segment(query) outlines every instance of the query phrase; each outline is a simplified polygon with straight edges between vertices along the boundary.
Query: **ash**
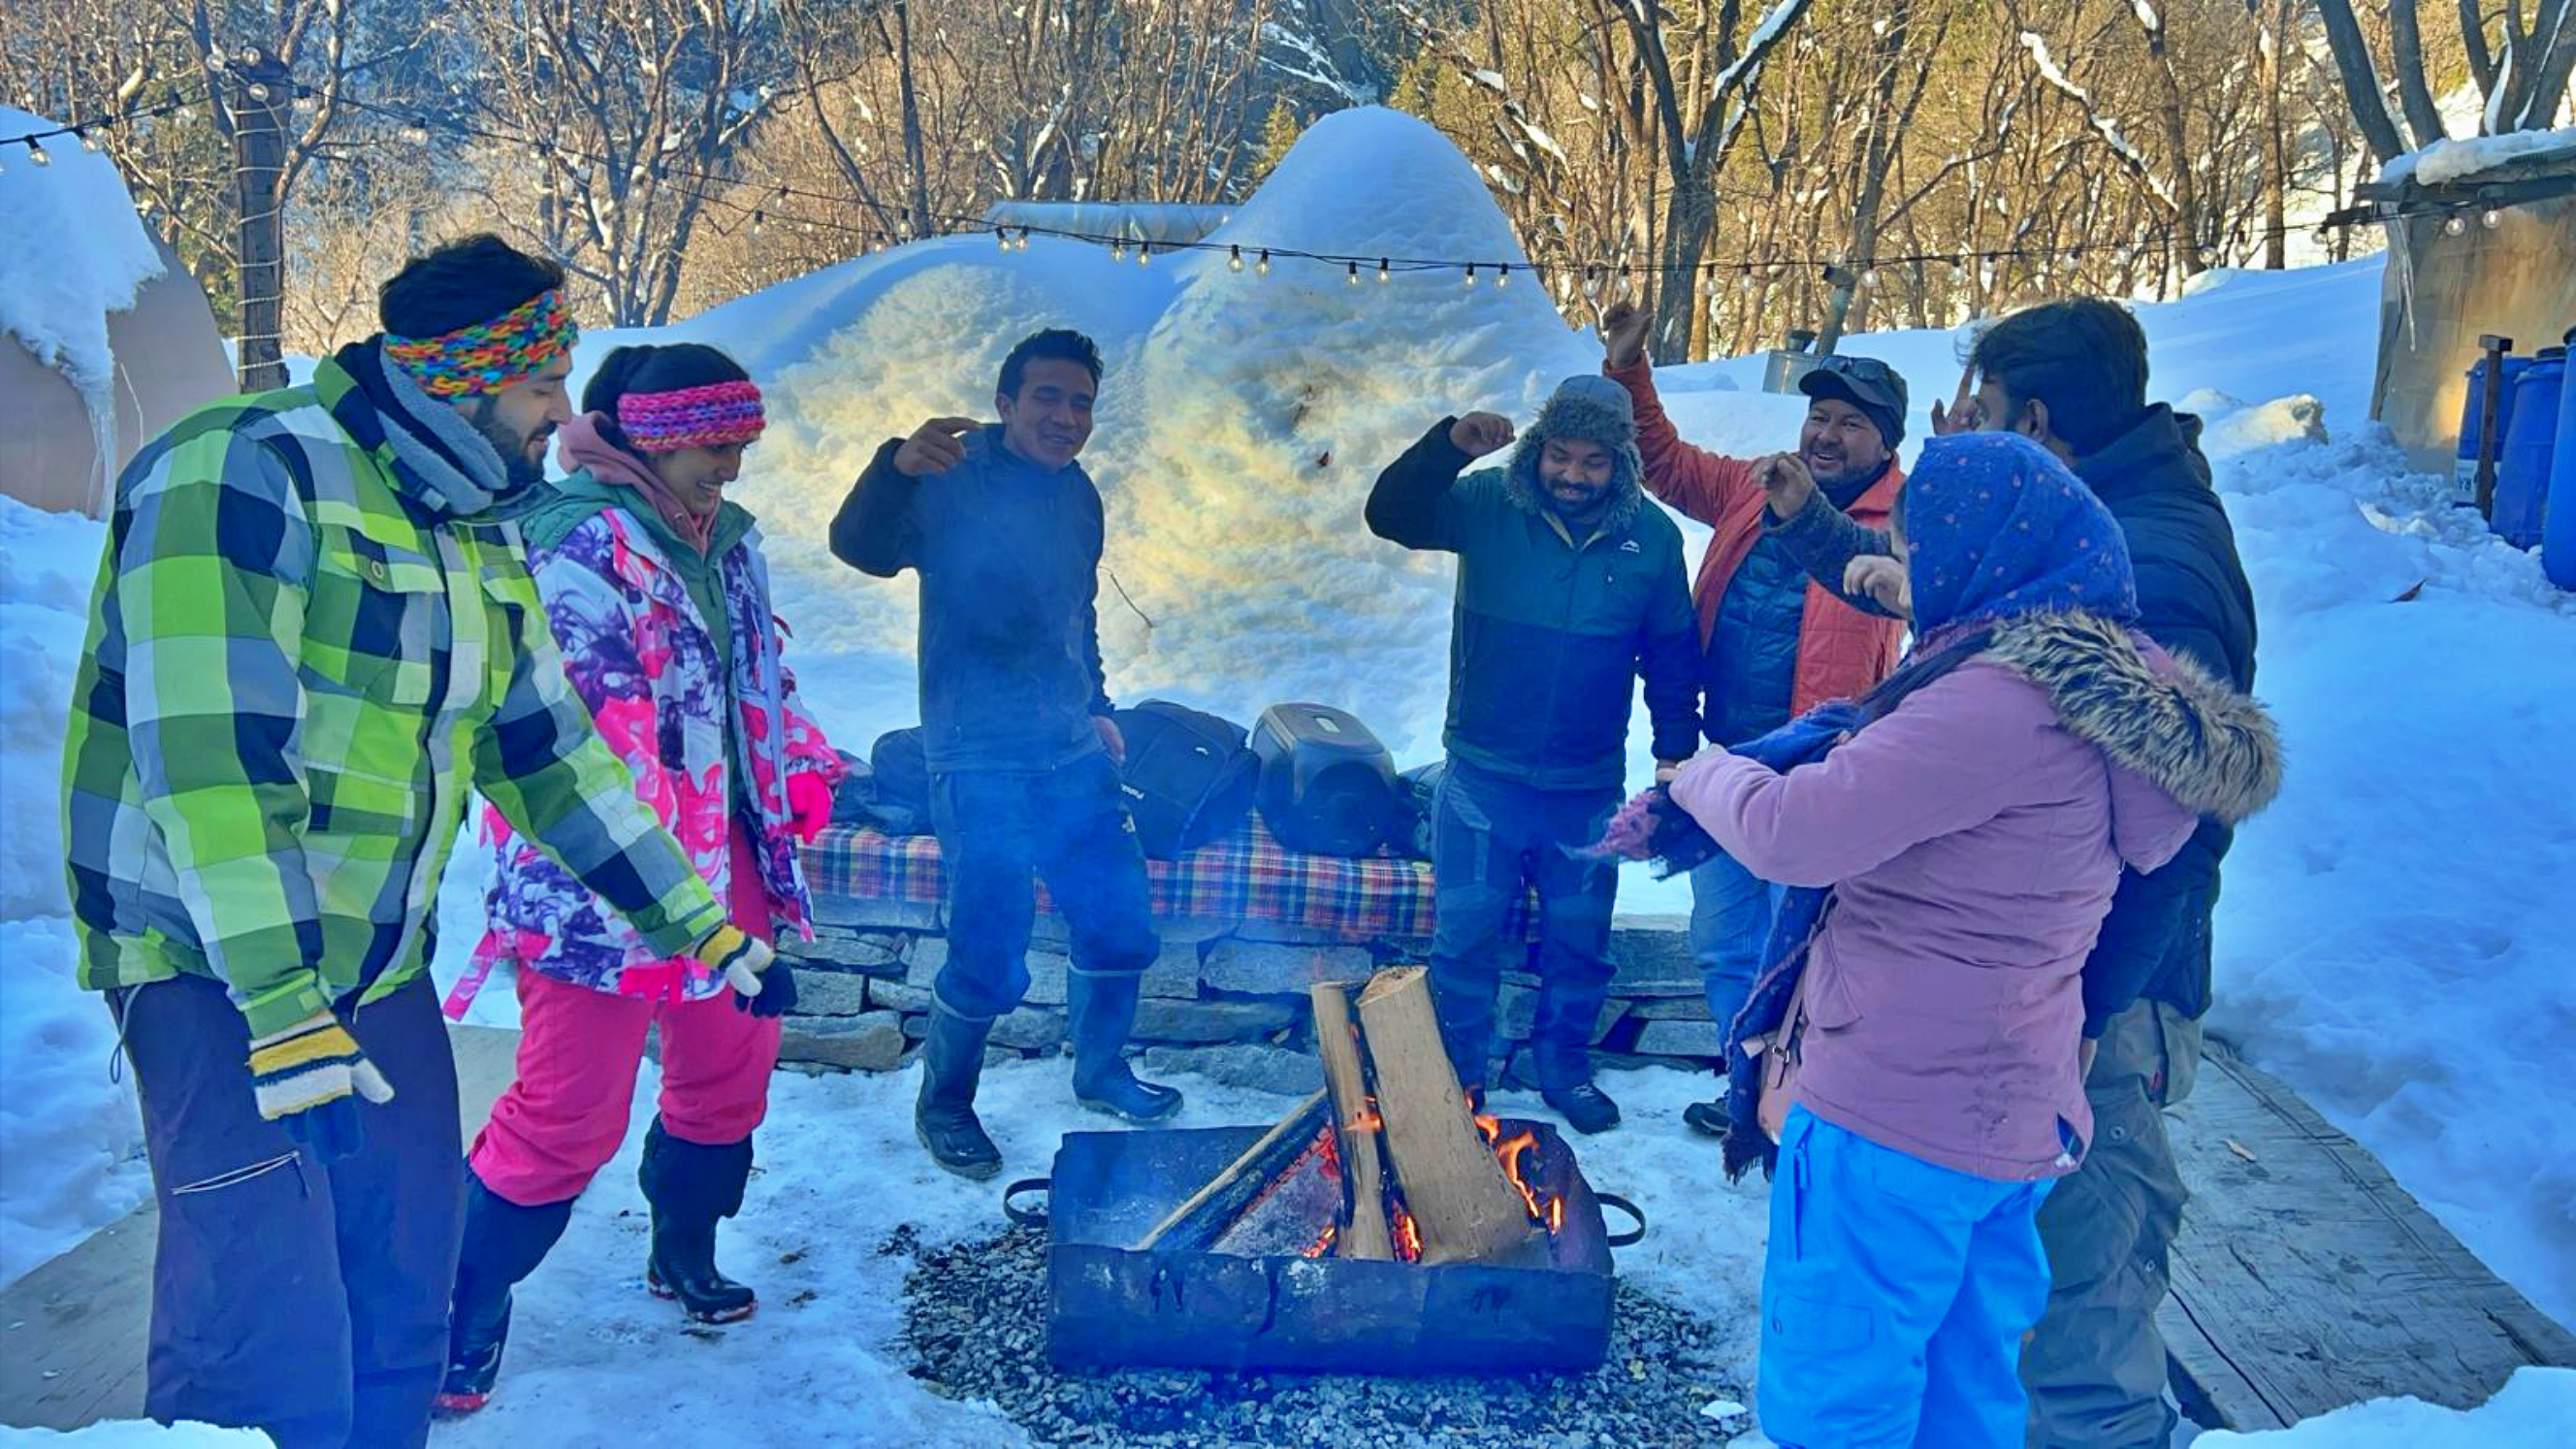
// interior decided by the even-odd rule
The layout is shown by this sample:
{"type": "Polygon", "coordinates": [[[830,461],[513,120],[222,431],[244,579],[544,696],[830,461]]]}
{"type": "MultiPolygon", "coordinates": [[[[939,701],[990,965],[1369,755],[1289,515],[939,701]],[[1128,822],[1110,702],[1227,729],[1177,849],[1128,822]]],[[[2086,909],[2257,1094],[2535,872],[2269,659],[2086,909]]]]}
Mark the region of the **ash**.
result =
{"type": "Polygon", "coordinates": [[[1621,1281],[1606,1363],[1592,1374],[1390,1377],[1140,1369],[1103,1373],[1058,1371],[1045,1358],[1045,1236],[1042,1229],[1016,1228],[997,1237],[924,1252],[908,1234],[887,1239],[878,1251],[915,1259],[906,1279],[905,1331],[914,1379],[945,1398],[990,1400],[1042,1445],[1112,1445],[1154,1449],[1209,1449],[1239,1445],[1331,1446],[1335,1449],[1393,1449],[1470,1444],[1556,1449],[1723,1446],[1747,1425],[1739,1416],[1722,1423],[1700,1412],[1715,1399],[1750,1400],[1750,1393],[1720,1370],[1717,1326],[1621,1281]]]}

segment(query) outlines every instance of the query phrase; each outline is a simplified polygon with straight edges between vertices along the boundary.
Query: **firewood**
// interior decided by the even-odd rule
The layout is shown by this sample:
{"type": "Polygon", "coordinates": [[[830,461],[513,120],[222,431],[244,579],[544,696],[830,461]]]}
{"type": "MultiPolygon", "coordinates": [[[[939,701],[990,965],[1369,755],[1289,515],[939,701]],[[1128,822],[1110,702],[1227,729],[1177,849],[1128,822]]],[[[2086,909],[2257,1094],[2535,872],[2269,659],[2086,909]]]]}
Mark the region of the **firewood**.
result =
{"type": "Polygon", "coordinates": [[[1277,1177],[1314,1146],[1317,1136],[1328,1128],[1332,1117],[1328,1094],[1320,1089],[1137,1241],[1135,1250],[1206,1250],[1277,1177]]]}
{"type": "Polygon", "coordinates": [[[1395,1257],[1385,1205],[1385,1178],[1381,1124],[1371,1110],[1357,1029],[1345,989],[1340,983],[1318,982],[1310,986],[1318,1048],[1333,1106],[1339,1152],[1350,1197],[1350,1213],[1335,1241],[1335,1256],[1387,1260],[1395,1257]]]}
{"type": "Polygon", "coordinates": [[[1359,995],[1357,1008],[1376,1074],[1376,1100],[1389,1160],[1422,1246],[1420,1262],[1428,1264],[1499,1260],[1519,1256],[1535,1231],[1525,1205],[1475,1125],[1439,1033],[1426,971],[1420,967],[1399,967],[1379,972],[1359,995]]]}

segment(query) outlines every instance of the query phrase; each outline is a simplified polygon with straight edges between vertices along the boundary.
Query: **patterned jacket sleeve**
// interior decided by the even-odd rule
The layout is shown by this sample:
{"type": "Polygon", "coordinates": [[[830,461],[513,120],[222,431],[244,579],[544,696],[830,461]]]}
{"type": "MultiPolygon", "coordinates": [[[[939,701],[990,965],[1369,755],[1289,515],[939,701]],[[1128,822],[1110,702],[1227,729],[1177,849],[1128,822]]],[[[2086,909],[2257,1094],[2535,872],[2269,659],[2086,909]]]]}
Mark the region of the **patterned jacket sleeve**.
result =
{"type": "Polygon", "coordinates": [[[301,845],[311,802],[291,749],[303,711],[302,658],[315,535],[285,462],[268,443],[223,431],[171,452],[119,506],[110,555],[127,639],[127,735],[146,814],[165,843],[181,897],[212,968],[226,981],[254,1036],[279,1030],[329,1005],[318,975],[322,937],[315,891],[301,845]]]}
{"type": "Polygon", "coordinates": [[[638,798],[634,779],[600,735],[570,682],[533,581],[522,572],[514,582],[523,593],[520,607],[509,609],[513,663],[507,694],[474,747],[477,784],[507,821],[636,928],[651,948],[665,956],[678,956],[724,921],[724,909],[650,807],[638,798]]]}
{"type": "Polygon", "coordinates": [[[790,774],[818,774],[827,788],[836,790],[847,772],[846,764],[806,708],[798,691],[793,672],[782,664],[780,671],[783,693],[783,712],[785,720],[785,753],[790,774]]]}

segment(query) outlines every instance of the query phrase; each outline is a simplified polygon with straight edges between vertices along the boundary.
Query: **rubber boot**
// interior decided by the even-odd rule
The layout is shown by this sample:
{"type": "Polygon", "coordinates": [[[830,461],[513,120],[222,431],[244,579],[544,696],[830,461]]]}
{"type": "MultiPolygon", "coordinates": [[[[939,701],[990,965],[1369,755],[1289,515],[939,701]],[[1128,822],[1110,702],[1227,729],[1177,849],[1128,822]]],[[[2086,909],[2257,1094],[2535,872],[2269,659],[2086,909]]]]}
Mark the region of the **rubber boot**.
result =
{"type": "Polygon", "coordinates": [[[750,1316],[757,1306],[753,1289],[725,1277],[715,1265],[716,1223],[739,1212],[753,1156],[750,1138],[726,1145],[694,1144],[668,1134],[657,1116],[648,1133],[637,1178],[651,1210],[651,1243],[646,1286],[657,1297],[677,1300],[691,1317],[706,1324],[731,1322],[750,1316]]]}
{"type": "Polygon", "coordinates": [[[1183,1096],[1175,1089],[1137,1079],[1123,1054],[1138,1010],[1142,977],[1137,973],[1094,974],[1077,969],[1068,972],[1068,1008],[1074,1060],[1073,1080],[1077,1103],[1086,1109],[1140,1123],[1164,1120],[1181,1110],[1183,1096]]]}
{"type": "Polygon", "coordinates": [[[514,1286],[532,1272],[566,1230],[573,1200],[531,1207],[515,1204],[496,1195],[469,1171],[462,1243],[452,1301],[449,1350],[441,1386],[432,1404],[435,1414],[452,1417],[476,1412],[490,1400],[509,1330],[514,1286]]]}
{"type": "Polygon", "coordinates": [[[916,1105],[916,1134],[937,1165],[954,1174],[978,1180],[995,1176],[1003,1166],[1000,1152],[980,1124],[972,1107],[992,1021],[963,1018],[935,999],[920,1059],[924,1073],[916,1105]]]}

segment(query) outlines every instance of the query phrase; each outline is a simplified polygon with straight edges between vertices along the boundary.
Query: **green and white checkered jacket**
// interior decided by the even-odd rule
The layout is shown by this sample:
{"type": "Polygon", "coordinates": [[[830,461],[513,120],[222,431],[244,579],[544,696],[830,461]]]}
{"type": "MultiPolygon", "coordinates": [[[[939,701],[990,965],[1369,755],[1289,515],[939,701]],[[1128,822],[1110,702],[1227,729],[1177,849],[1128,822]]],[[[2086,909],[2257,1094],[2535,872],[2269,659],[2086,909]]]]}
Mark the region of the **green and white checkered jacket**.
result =
{"type": "Polygon", "coordinates": [[[460,472],[441,477],[437,450],[389,437],[385,411],[352,370],[374,362],[364,345],[323,363],[311,385],[220,401],[189,415],[139,453],[121,476],[65,746],[65,826],[83,985],[100,990],[194,973],[224,980],[255,1035],[275,1031],[338,1001],[375,1001],[422,973],[434,948],[436,892],[471,788],[636,926],[657,950],[678,955],[724,920],[723,910],[635,789],[570,688],[513,525],[456,518],[448,500],[487,497],[460,472]]]}

